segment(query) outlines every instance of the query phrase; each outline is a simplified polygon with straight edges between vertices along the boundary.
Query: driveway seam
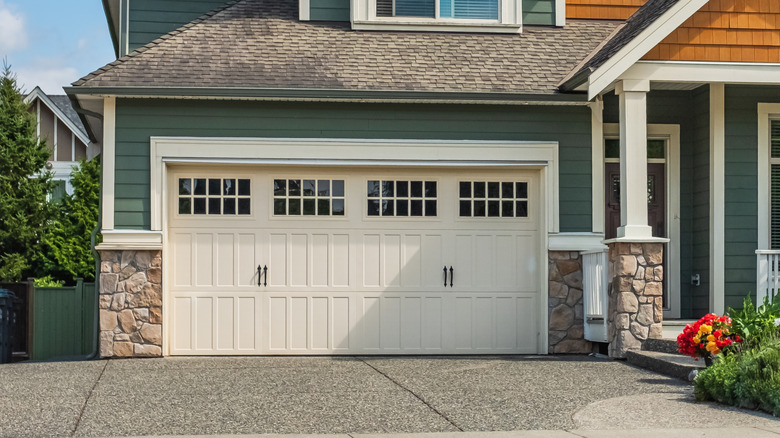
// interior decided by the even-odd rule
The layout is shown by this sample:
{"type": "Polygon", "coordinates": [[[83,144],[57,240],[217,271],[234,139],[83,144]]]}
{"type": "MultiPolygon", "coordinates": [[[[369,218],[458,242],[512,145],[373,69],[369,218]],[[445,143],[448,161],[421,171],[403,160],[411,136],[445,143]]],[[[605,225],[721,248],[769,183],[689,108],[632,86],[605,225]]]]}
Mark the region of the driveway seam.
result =
{"type": "Polygon", "coordinates": [[[464,429],[463,429],[446,415],[434,407],[425,400],[420,396],[394,379],[365,360],[361,358],[360,360],[375,371],[389,380],[397,386],[406,391],[416,398],[431,410],[444,419],[459,431],[464,433],[464,429]]]}
{"type": "Polygon", "coordinates": [[[70,435],[71,437],[75,436],[77,430],[79,426],[88,403],[92,396],[93,392],[104,374],[107,367],[109,361],[106,359],[105,364],[98,377],[91,388],[79,413],[77,420],[72,431],[70,435]]]}

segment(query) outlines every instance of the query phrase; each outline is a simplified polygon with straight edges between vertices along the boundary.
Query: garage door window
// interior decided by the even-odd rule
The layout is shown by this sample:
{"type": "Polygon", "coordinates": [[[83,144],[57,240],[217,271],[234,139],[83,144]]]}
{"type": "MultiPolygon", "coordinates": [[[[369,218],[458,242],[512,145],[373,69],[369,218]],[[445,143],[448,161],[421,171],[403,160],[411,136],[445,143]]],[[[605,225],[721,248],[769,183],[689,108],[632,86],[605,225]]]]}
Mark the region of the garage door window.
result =
{"type": "Polygon", "coordinates": [[[528,218],[528,182],[467,181],[460,181],[459,186],[459,217],[511,217],[528,218]]]}
{"type": "Polygon", "coordinates": [[[421,217],[437,217],[437,181],[403,181],[381,180],[368,180],[367,185],[367,216],[375,216],[402,217],[406,216],[421,217]]]}
{"type": "Polygon", "coordinates": [[[314,216],[345,216],[345,180],[283,179],[274,179],[274,216],[314,216]]]}
{"type": "Polygon", "coordinates": [[[178,212],[182,215],[249,215],[251,211],[251,185],[249,179],[224,178],[178,178],[178,212]]]}

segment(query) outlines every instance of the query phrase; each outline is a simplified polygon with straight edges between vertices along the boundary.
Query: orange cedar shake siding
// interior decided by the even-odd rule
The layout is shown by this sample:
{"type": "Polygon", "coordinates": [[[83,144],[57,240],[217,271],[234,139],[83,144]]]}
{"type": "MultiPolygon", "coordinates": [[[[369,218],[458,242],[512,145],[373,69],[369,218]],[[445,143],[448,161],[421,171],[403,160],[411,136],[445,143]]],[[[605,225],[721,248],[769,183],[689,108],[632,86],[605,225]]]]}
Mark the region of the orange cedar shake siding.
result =
{"type": "MultiPolygon", "coordinates": [[[[624,20],[628,18],[640,7],[645,4],[647,0],[566,0],[566,16],[570,19],[596,19],[619,20],[624,20]]],[[[775,2],[780,0],[771,0],[775,2]]]]}
{"type": "Polygon", "coordinates": [[[780,62],[780,0],[710,0],[706,5],[643,57],[646,60],[700,61],[776,63],[780,62]]]}

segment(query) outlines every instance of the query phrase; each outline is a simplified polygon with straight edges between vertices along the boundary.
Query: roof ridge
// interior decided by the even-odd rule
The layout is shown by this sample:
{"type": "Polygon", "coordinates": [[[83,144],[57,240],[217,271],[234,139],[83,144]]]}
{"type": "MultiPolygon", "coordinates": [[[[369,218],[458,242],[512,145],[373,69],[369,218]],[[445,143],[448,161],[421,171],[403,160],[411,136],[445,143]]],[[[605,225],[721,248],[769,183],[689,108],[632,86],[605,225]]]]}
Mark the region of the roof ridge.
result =
{"type": "Polygon", "coordinates": [[[99,75],[107,72],[129,60],[155,47],[165,41],[181,34],[236,5],[247,0],[230,0],[221,6],[208,12],[193,20],[167,33],[162,35],[141,47],[135,49],[126,55],[111,62],[89,73],[71,84],[73,86],[78,86],[82,85],[89,80],[99,75]]]}

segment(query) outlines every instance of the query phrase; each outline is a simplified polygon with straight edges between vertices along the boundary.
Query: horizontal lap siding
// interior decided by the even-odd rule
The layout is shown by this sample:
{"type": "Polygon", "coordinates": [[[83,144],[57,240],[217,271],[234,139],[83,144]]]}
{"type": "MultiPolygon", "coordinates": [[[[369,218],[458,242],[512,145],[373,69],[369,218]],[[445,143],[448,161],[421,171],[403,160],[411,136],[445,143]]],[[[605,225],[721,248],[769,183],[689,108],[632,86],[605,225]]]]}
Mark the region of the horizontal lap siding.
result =
{"type": "Polygon", "coordinates": [[[555,4],[554,0],[523,0],[522,5],[522,9],[523,15],[522,19],[524,25],[555,25],[555,4]]]}
{"type": "Polygon", "coordinates": [[[316,21],[350,21],[350,4],[349,0],[310,0],[310,19],[316,21]]]}
{"type": "Polygon", "coordinates": [[[560,231],[591,231],[591,187],[590,112],[587,107],[537,107],[450,105],[388,105],[210,102],[189,101],[185,102],[119,99],[117,104],[116,159],[117,164],[115,221],[117,228],[148,229],[150,225],[149,194],[149,142],[151,136],[240,137],[405,139],[548,141],[559,141],[560,193],[560,231]]]}
{"type": "Polygon", "coordinates": [[[155,39],[172,31],[227,3],[227,0],[132,0],[130,4],[129,25],[129,34],[128,39],[130,52],[147,44],[155,39]]]}
{"type": "Polygon", "coordinates": [[[725,134],[726,138],[725,163],[725,283],[726,307],[741,307],[743,298],[750,292],[755,296],[756,282],[756,258],[755,251],[758,247],[757,210],[758,206],[757,191],[757,167],[759,158],[765,163],[767,157],[757,157],[757,106],[759,102],[780,102],[780,87],[726,86],[726,96],[725,109],[726,121],[725,134]]]}
{"type": "MultiPolygon", "coordinates": [[[[704,86],[693,92],[695,113],[694,120],[694,133],[692,173],[692,195],[693,215],[689,235],[683,232],[684,240],[690,240],[692,245],[692,274],[700,274],[700,286],[688,286],[691,292],[689,295],[682,294],[682,318],[697,318],[707,313],[709,309],[710,243],[710,203],[709,152],[710,148],[709,131],[709,86],[704,86]]],[[[682,283],[686,284],[689,276],[682,272],[682,283]]]]}

